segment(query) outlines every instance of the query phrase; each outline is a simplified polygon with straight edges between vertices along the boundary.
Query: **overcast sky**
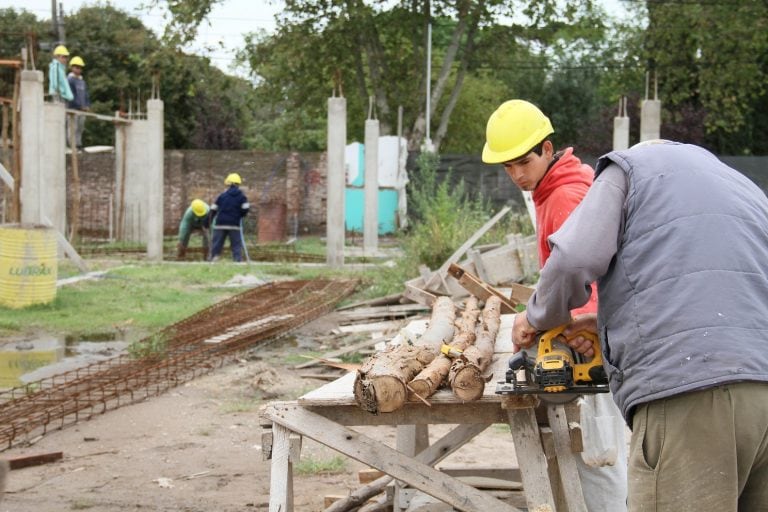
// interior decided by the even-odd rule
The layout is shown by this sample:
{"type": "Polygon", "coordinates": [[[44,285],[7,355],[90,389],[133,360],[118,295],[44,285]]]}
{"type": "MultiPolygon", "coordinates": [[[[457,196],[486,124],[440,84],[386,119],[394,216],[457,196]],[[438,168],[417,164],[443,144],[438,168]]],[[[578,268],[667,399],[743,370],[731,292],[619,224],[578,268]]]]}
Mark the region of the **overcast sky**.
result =
{"type": "MultiPolygon", "coordinates": [[[[274,1],[264,0],[225,0],[214,7],[208,19],[208,23],[203,23],[199,30],[197,39],[184,51],[201,54],[210,58],[213,64],[228,72],[244,75],[244,71],[232,69],[235,51],[244,45],[243,34],[261,29],[269,31],[275,28],[274,16],[278,9],[274,1]]],[[[140,18],[147,27],[161,34],[166,21],[166,12],[162,9],[156,8],[152,10],[140,9],[143,4],[148,4],[149,0],[114,0],[109,3],[140,18]]],[[[40,19],[51,19],[51,0],[0,0],[0,8],[12,7],[17,8],[22,7],[32,12],[40,19]]],[[[77,10],[84,5],[92,5],[99,3],[93,0],[57,0],[63,7],[66,14],[77,10]]],[[[613,15],[620,15],[624,9],[622,0],[600,0],[613,15]]]]}

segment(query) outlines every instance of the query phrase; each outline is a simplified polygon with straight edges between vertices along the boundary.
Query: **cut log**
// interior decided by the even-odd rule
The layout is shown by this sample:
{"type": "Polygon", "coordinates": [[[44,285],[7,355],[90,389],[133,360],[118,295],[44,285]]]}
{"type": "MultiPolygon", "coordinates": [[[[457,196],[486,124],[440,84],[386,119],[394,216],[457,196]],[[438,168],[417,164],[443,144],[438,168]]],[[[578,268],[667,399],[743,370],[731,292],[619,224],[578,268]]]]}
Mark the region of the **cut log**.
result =
{"type": "Polygon", "coordinates": [[[362,409],[375,414],[389,412],[399,409],[405,402],[407,397],[407,383],[438,355],[443,344],[450,342],[454,335],[455,307],[451,298],[441,297],[436,300],[427,329],[414,345],[398,345],[390,346],[384,351],[375,354],[368,359],[357,372],[353,390],[356,402],[362,409]]]}
{"type": "Polygon", "coordinates": [[[467,348],[474,343],[476,335],[477,321],[480,314],[477,297],[471,296],[467,301],[463,315],[457,322],[455,335],[449,345],[450,349],[449,354],[441,353],[426,366],[409,384],[410,388],[409,399],[413,400],[417,399],[416,395],[424,399],[435,393],[447,378],[455,355],[463,353],[467,348]]]}
{"type": "Polygon", "coordinates": [[[450,369],[448,379],[454,395],[462,401],[470,401],[479,399],[483,393],[486,381],[484,374],[491,362],[494,354],[495,342],[500,327],[500,314],[501,300],[495,296],[490,296],[487,301],[482,312],[482,319],[477,331],[477,337],[474,345],[467,348],[460,357],[455,358],[450,369]]]}

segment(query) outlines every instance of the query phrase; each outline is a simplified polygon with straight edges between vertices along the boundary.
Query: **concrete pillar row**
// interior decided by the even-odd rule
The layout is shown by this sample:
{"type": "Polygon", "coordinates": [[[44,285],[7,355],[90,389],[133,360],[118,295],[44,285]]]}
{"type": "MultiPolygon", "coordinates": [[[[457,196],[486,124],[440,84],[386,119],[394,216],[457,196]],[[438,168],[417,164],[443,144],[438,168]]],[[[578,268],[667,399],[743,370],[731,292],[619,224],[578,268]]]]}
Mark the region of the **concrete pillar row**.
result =
{"type": "Polygon", "coordinates": [[[147,256],[148,260],[160,261],[163,257],[164,165],[164,135],[163,128],[164,106],[162,100],[152,99],[147,101],[147,118],[134,120],[124,128],[116,127],[116,203],[118,208],[122,207],[122,212],[118,212],[118,220],[122,219],[121,231],[123,240],[147,244],[147,256]]]}
{"type": "Polygon", "coordinates": [[[364,194],[365,203],[364,218],[364,254],[375,255],[378,249],[378,223],[379,215],[378,196],[379,192],[378,173],[378,152],[380,127],[378,120],[369,119],[365,121],[364,148],[365,153],[364,194]]]}
{"type": "Polygon", "coordinates": [[[43,195],[42,197],[41,168],[44,144],[43,135],[44,115],[43,102],[43,71],[23,70],[21,74],[20,89],[20,120],[21,124],[20,141],[21,178],[20,183],[21,223],[37,224],[41,223],[43,215],[42,208],[43,195]]]}
{"type": "Polygon", "coordinates": [[[333,97],[328,99],[327,155],[327,173],[326,236],[326,260],[328,265],[333,268],[343,267],[344,261],[345,229],[345,199],[346,177],[345,160],[344,156],[346,141],[346,99],[342,97],[333,97]]]}
{"type": "Polygon", "coordinates": [[[660,138],[661,112],[661,101],[656,99],[652,100],[647,99],[642,101],[641,106],[640,135],[640,142],[657,139],[660,138]]]}
{"type": "Polygon", "coordinates": [[[147,203],[145,220],[147,241],[147,258],[151,260],[162,261],[163,257],[164,197],[164,103],[158,99],[149,99],[147,103],[147,117],[146,126],[148,142],[146,149],[148,166],[146,170],[146,177],[147,203]]]}
{"type": "Polygon", "coordinates": [[[43,219],[49,219],[56,230],[66,235],[67,225],[67,189],[66,166],[66,108],[63,102],[44,103],[43,113],[44,133],[45,140],[43,144],[40,170],[41,190],[41,214],[43,219]]]}

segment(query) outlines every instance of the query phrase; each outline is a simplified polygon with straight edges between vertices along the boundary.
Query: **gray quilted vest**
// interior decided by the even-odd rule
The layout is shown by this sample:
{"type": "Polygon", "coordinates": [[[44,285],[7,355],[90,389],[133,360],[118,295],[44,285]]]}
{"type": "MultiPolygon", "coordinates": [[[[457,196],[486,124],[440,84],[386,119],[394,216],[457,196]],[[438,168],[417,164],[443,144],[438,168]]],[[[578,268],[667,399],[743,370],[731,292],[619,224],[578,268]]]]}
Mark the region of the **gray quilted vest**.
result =
{"type": "Polygon", "coordinates": [[[628,175],[628,190],[623,232],[616,255],[606,275],[599,280],[599,323],[606,367],[615,399],[629,425],[636,404],[734,381],[768,381],[768,198],[754,183],[700,147],[668,142],[603,155],[596,165],[596,175],[613,162],[628,175]]]}

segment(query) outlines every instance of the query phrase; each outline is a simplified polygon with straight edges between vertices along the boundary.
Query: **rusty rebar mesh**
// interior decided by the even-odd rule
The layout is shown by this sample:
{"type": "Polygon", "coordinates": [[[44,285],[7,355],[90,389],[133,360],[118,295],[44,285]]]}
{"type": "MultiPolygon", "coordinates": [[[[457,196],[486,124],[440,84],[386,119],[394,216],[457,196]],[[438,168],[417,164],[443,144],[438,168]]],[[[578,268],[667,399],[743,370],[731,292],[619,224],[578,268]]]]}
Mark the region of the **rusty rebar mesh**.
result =
{"type": "Polygon", "coordinates": [[[353,292],[357,280],[310,280],[306,281],[285,281],[263,285],[211,306],[142,340],[135,346],[144,350],[126,354],[0,392],[0,447],[9,448],[24,438],[45,433],[151,396],[155,396],[221,366],[237,354],[259,343],[281,336],[330,311],[339,301],[353,292]]]}

